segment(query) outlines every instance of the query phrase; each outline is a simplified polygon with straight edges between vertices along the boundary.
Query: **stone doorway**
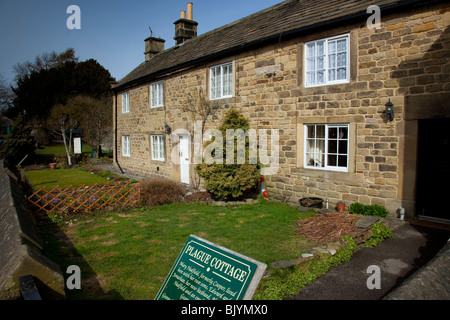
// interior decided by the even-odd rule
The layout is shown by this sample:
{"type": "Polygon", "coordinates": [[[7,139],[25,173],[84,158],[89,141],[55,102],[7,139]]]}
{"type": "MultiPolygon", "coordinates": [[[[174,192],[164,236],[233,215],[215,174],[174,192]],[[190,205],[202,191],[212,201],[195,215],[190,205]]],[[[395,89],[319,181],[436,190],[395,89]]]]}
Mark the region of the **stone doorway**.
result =
{"type": "Polygon", "coordinates": [[[416,216],[450,221],[450,211],[448,207],[449,196],[450,170],[450,118],[445,118],[441,119],[424,119],[418,121],[418,152],[417,175],[416,212],[416,216]]]}

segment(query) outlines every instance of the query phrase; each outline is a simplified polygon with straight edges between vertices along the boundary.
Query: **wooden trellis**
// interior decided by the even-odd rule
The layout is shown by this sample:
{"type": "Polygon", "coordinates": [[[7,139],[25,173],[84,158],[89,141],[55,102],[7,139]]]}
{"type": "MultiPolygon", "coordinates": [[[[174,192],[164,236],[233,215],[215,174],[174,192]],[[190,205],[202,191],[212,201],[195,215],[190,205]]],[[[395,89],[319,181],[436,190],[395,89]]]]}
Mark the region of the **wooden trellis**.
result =
{"type": "Polygon", "coordinates": [[[28,197],[28,200],[34,207],[47,213],[75,213],[102,209],[111,206],[134,206],[140,203],[141,199],[140,190],[140,180],[137,184],[129,181],[125,183],[119,182],[112,184],[106,184],[87,186],[80,186],[76,187],[70,186],[62,189],[58,186],[48,190],[42,187],[28,197]]]}

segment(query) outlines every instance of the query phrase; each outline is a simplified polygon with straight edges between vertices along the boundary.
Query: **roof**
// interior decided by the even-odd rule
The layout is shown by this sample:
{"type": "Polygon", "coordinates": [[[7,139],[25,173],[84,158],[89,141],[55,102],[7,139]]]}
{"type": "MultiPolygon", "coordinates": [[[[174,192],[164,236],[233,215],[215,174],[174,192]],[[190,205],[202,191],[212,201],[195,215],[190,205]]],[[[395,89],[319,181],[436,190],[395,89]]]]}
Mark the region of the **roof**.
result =
{"type": "Polygon", "coordinates": [[[414,5],[422,5],[435,1],[411,0],[370,0],[366,1],[358,0],[288,0],[281,3],[196,37],[156,55],[141,64],[121,80],[113,88],[114,92],[147,82],[172,72],[198,64],[239,53],[273,41],[280,41],[296,35],[342,22],[353,19],[368,19],[367,7],[371,5],[377,5],[382,9],[382,14],[388,10],[394,10],[406,6],[410,8],[414,5]]]}

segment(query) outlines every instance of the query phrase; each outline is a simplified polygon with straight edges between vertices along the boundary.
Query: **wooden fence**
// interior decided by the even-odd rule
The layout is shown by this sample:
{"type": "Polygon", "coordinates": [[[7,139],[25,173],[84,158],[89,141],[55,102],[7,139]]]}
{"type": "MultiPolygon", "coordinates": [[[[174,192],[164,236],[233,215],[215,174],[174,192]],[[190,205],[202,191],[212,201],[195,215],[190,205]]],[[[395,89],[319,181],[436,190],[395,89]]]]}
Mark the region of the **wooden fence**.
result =
{"type": "Polygon", "coordinates": [[[75,213],[101,209],[112,206],[134,206],[140,203],[141,199],[140,188],[140,181],[136,183],[129,182],[119,182],[112,184],[106,184],[87,186],[82,186],[74,187],[70,186],[65,188],[55,187],[49,190],[42,187],[28,197],[28,200],[36,209],[44,211],[47,213],[75,213]]]}

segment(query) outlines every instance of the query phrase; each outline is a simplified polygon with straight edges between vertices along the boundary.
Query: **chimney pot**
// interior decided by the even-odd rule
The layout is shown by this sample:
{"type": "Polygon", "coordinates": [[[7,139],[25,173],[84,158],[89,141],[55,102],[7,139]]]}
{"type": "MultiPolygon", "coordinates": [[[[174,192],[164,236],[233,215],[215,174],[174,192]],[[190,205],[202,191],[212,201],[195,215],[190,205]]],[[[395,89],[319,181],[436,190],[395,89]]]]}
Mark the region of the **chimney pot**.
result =
{"type": "Polygon", "coordinates": [[[198,23],[195,21],[193,21],[193,6],[192,2],[189,2],[187,8],[187,16],[184,17],[182,13],[186,11],[181,11],[181,18],[174,22],[175,26],[175,35],[174,40],[176,40],[176,45],[179,45],[183,43],[187,40],[197,37],[197,27],[198,23]]]}
{"type": "Polygon", "coordinates": [[[193,20],[193,3],[191,2],[190,1],[187,5],[187,19],[189,20],[193,20]]]}
{"type": "Polygon", "coordinates": [[[182,10],[184,11],[181,11],[180,18],[182,19],[186,19],[186,11],[182,10]]]}

